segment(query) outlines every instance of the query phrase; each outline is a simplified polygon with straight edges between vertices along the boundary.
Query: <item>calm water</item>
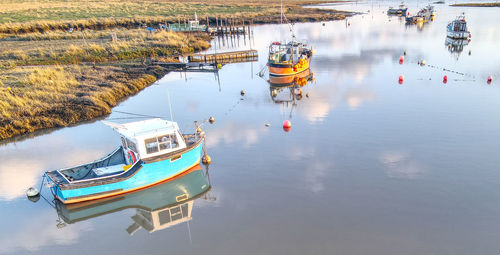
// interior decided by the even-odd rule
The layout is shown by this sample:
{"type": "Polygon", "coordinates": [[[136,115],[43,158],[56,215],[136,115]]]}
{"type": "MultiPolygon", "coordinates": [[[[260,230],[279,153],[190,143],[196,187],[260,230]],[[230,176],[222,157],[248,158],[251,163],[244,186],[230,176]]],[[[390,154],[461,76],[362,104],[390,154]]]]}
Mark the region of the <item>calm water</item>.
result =
{"type": "MultiPolygon", "coordinates": [[[[297,37],[308,41],[316,51],[311,64],[315,80],[301,89],[310,95],[294,102],[274,103],[267,80],[256,75],[265,65],[269,42],[288,36],[288,26],[267,25],[255,27],[252,48],[259,50],[259,62],[227,65],[219,73],[220,85],[212,73],[169,74],[155,84],[120,104],[114,110],[169,117],[167,89],[170,94],[174,118],[185,131],[192,130],[192,121],[216,117],[215,125],[206,124],[208,152],[213,161],[209,168],[211,189],[192,202],[192,220],[152,233],[140,228],[131,236],[126,232],[137,210],[129,208],[61,226],[56,210],[43,200],[33,204],[25,198],[25,189],[38,184],[43,171],[86,162],[101,157],[119,145],[119,136],[99,121],[58,130],[17,142],[0,145],[0,254],[167,254],[497,254],[500,249],[500,159],[498,152],[500,141],[500,72],[498,8],[454,8],[436,4],[436,20],[423,26],[406,26],[398,17],[388,17],[383,11],[400,3],[383,1],[336,6],[331,8],[368,12],[345,21],[295,24],[297,37]],[[450,52],[445,44],[445,25],[464,10],[473,39],[460,53],[450,52]],[[284,132],[280,124],[286,119],[292,120],[292,130],[284,132]],[[396,62],[406,49],[407,55],[403,66],[396,62]],[[495,78],[490,86],[485,82],[489,74],[495,78]],[[442,75],[449,75],[448,84],[442,84],[442,75]],[[406,79],[401,86],[397,81],[400,74],[406,79]],[[423,59],[429,65],[422,67],[416,63],[423,59]],[[246,91],[245,97],[239,96],[242,89],[246,91]]],[[[281,89],[274,100],[291,100],[290,91],[281,89]]],[[[412,14],[425,4],[413,1],[409,6],[412,14]]],[[[115,112],[107,119],[116,119],[128,116],[115,112]]],[[[240,41],[239,48],[248,49],[251,43],[240,41]]]]}

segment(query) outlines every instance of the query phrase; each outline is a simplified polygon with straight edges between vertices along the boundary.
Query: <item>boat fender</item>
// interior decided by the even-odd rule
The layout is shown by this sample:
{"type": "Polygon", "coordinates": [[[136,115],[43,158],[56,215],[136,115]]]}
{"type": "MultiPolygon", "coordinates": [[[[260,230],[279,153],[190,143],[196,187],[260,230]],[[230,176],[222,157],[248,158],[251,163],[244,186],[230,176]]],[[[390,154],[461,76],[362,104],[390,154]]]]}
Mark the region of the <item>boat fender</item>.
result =
{"type": "Polygon", "coordinates": [[[135,163],[136,162],[136,158],[135,153],[131,150],[129,150],[127,154],[128,154],[128,161],[132,163],[131,164],[135,163]]]}

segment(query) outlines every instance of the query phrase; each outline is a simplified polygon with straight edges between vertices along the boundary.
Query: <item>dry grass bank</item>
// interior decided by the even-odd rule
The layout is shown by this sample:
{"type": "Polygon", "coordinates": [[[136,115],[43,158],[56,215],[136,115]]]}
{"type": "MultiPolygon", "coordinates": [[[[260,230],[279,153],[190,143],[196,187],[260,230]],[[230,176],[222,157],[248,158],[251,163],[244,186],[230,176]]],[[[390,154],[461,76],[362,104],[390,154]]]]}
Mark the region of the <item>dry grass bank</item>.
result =
{"type": "Polygon", "coordinates": [[[452,4],[449,6],[460,7],[500,7],[500,2],[491,2],[489,3],[468,3],[452,4]]]}
{"type": "Polygon", "coordinates": [[[1,77],[0,96],[0,138],[5,139],[13,136],[32,132],[39,129],[66,126],[81,121],[89,120],[110,113],[112,107],[125,97],[136,93],[152,83],[164,75],[166,71],[158,67],[146,67],[132,63],[119,64],[102,66],[80,65],[29,67],[13,69],[3,73],[1,77]]]}
{"type": "MultiPolygon", "coordinates": [[[[131,1],[118,0],[102,1],[74,0],[48,0],[44,1],[24,0],[0,0],[0,9],[3,15],[0,16],[0,33],[18,33],[41,32],[57,30],[67,30],[72,27],[82,29],[107,29],[117,27],[136,28],[142,25],[156,26],[161,23],[170,23],[192,18],[195,12],[204,23],[208,16],[210,24],[215,24],[216,17],[221,18],[235,17],[243,19],[248,22],[261,23],[278,20],[280,11],[280,1],[256,0],[245,1],[227,0],[216,0],[200,1],[192,0],[182,1],[178,0],[154,1],[145,0],[131,1]]],[[[316,9],[303,8],[302,5],[340,1],[311,0],[307,1],[291,0],[285,2],[285,11],[291,22],[341,19],[343,15],[331,10],[327,11],[316,9]]]]}

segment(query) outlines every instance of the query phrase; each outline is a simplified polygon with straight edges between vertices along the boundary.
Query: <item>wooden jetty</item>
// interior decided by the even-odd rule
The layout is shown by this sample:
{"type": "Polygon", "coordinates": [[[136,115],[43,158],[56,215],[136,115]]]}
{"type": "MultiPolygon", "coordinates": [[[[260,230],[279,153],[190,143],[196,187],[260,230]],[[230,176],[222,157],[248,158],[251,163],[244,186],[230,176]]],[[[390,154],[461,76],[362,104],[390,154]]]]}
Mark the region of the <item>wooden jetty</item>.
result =
{"type": "Polygon", "coordinates": [[[210,33],[213,35],[219,35],[249,34],[250,32],[250,23],[249,21],[247,26],[245,23],[247,23],[243,20],[235,18],[224,18],[226,19],[216,17],[215,24],[216,26],[210,28],[210,33]]]}
{"type": "Polygon", "coordinates": [[[180,62],[176,63],[164,62],[155,61],[150,64],[160,66],[170,71],[185,72],[216,72],[218,71],[217,64],[213,63],[184,63],[180,62]]]}
{"type": "Polygon", "coordinates": [[[253,62],[258,61],[258,54],[257,50],[242,50],[244,51],[239,51],[225,52],[209,54],[193,54],[186,56],[189,62],[217,63],[222,64],[234,63],[245,62],[253,62]]]}

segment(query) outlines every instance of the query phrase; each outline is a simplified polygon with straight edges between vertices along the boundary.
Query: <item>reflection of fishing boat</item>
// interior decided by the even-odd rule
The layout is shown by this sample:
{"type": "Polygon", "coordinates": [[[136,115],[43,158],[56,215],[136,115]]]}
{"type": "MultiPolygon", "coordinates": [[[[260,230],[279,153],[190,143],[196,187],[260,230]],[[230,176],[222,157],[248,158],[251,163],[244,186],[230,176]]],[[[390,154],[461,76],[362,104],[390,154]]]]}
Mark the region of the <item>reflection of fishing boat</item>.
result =
{"type": "Polygon", "coordinates": [[[313,73],[309,69],[301,73],[293,76],[283,77],[272,77],[271,75],[269,80],[270,86],[270,91],[271,99],[276,103],[292,103],[294,106],[296,98],[299,101],[302,97],[302,88],[309,82],[314,80],[313,73]]]}
{"type": "Polygon", "coordinates": [[[447,25],[447,36],[451,38],[458,39],[466,39],[470,37],[470,33],[467,28],[467,24],[464,15],[461,15],[447,25]]]}
{"type": "Polygon", "coordinates": [[[406,15],[407,11],[408,8],[402,3],[403,4],[399,5],[399,8],[397,8],[389,7],[387,14],[394,15],[406,15]]]}
{"type": "Polygon", "coordinates": [[[193,206],[194,200],[204,194],[210,189],[210,185],[205,174],[199,165],[187,171],[181,176],[171,181],[162,183],[146,189],[120,196],[74,204],[63,204],[57,200],[56,209],[59,216],[66,224],[72,224],[77,222],[131,208],[136,208],[136,214],[130,218],[135,222],[126,230],[131,234],[142,227],[150,233],[159,230],[190,220],[193,206]]]}
{"type": "Polygon", "coordinates": [[[102,159],[86,164],[74,167],[46,172],[44,176],[46,177],[53,193],[61,202],[67,204],[102,198],[117,195],[147,187],[175,177],[190,168],[199,163],[202,145],[204,140],[204,132],[199,132],[189,135],[181,135],[177,123],[157,118],[123,124],[105,123],[112,127],[121,135],[122,145],[110,154],[102,159]]]}
{"type": "Polygon", "coordinates": [[[299,85],[304,84],[312,77],[312,73],[311,73],[309,68],[298,74],[289,76],[270,76],[269,79],[269,83],[273,86],[277,87],[284,86],[299,85]]]}
{"type": "Polygon", "coordinates": [[[445,45],[448,49],[449,52],[453,54],[457,54],[457,59],[459,55],[463,50],[465,48],[463,47],[468,45],[469,41],[468,39],[454,39],[446,36],[445,45]]]}

